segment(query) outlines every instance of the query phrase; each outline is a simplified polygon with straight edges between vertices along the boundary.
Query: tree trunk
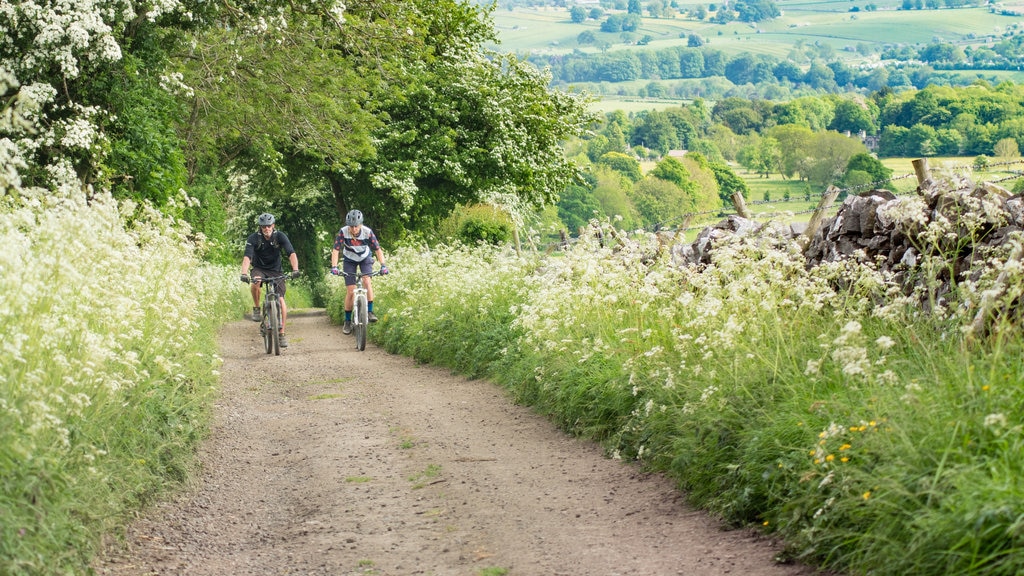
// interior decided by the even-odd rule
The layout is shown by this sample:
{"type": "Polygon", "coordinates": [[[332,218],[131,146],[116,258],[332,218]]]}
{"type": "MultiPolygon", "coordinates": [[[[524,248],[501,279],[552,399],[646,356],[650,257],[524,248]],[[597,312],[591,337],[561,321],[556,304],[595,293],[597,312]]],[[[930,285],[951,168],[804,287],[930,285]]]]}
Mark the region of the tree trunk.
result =
{"type": "Polygon", "coordinates": [[[349,203],[343,186],[338,175],[334,173],[328,173],[327,178],[329,182],[334,200],[336,210],[340,221],[344,222],[345,216],[349,210],[349,203]]]}

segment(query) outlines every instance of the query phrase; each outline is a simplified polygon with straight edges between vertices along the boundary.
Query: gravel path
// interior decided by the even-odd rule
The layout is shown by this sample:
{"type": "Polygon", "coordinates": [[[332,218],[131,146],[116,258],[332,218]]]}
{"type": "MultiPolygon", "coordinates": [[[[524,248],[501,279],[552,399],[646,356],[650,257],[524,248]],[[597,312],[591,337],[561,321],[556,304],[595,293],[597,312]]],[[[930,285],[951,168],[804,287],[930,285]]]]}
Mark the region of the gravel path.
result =
{"type": "Polygon", "coordinates": [[[202,575],[496,575],[501,574],[537,576],[689,575],[793,576],[814,574],[811,568],[774,563],[777,546],[749,531],[723,531],[713,519],[686,506],[668,479],[639,471],[636,466],[605,458],[596,445],[569,437],[529,409],[513,404],[499,387],[484,381],[470,381],[368,345],[366,352],[355,351],[353,340],[316,311],[289,318],[289,347],[279,357],[264,355],[254,322],[241,321],[225,326],[220,341],[222,385],[211,436],[201,449],[202,472],[189,489],[157,507],[130,527],[127,542],[111,546],[94,567],[99,574],[115,576],[162,574],[202,575]]]}

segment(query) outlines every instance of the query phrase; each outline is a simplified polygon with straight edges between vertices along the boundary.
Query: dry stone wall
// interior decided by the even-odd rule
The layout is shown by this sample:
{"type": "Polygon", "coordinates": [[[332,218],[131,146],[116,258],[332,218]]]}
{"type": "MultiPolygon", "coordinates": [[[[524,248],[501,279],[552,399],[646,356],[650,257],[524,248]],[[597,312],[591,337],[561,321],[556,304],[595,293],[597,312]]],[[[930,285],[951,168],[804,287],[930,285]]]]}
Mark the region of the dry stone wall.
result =
{"type": "Polygon", "coordinates": [[[946,259],[948,273],[938,279],[944,284],[931,293],[940,297],[952,288],[952,284],[968,278],[977,279],[985,262],[985,257],[1007,242],[1013,233],[1024,230],[1024,199],[1002,187],[990,183],[974,184],[965,179],[949,179],[939,183],[927,179],[917,190],[915,196],[897,196],[885,189],[876,189],[846,197],[835,216],[825,219],[811,238],[801,237],[805,231],[801,225],[785,226],[762,224],[737,216],[731,216],[701,231],[692,243],[672,246],[672,261],[678,265],[699,265],[709,263],[716,245],[729,237],[758,235],[781,242],[801,241],[808,268],[827,262],[852,259],[871,264],[886,272],[910,294],[921,275],[916,273],[924,255],[946,259]]]}

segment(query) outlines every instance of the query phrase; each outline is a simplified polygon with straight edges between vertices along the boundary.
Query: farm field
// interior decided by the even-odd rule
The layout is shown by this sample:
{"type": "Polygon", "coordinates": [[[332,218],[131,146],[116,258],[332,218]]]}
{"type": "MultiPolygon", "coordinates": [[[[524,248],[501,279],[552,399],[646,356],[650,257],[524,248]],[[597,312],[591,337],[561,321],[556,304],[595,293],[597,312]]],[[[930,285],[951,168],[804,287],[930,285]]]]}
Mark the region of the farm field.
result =
{"type": "Polygon", "coordinates": [[[891,44],[896,38],[902,43],[923,43],[939,40],[963,45],[984,43],[1024,23],[1024,18],[994,14],[982,7],[942,10],[896,10],[894,5],[880,5],[877,11],[847,12],[856,3],[840,2],[794,3],[778,2],[782,16],[756,25],[738,22],[721,25],[678,16],[671,19],[645,17],[635,37],[651,36],[647,45],[624,41],[622,34],[600,32],[600,22],[593,20],[574,25],[570,20],[567,9],[547,7],[495,11],[494,20],[500,39],[498,49],[517,53],[562,54],[574,51],[597,52],[597,47],[579,44],[576,39],[581,32],[589,30],[600,40],[611,43],[611,50],[632,49],[644,50],[686,45],[688,34],[697,34],[704,38],[709,46],[731,54],[747,52],[785,58],[796,44],[827,44],[837,51],[848,55],[847,61],[865,61],[855,50],[857,44],[891,44]],[[832,7],[838,3],[845,7],[842,12],[832,7]]]}

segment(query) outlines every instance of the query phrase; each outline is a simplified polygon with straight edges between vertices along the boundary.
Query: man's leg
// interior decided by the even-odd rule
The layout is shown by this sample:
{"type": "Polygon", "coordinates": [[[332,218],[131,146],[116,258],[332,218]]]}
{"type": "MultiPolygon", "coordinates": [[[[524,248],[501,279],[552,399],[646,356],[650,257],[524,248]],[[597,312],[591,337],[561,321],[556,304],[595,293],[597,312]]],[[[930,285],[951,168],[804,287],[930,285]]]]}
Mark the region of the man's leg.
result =
{"type": "Polygon", "coordinates": [[[260,321],[260,283],[253,281],[250,286],[251,293],[254,303],[252,320],[258,322],[260,321]]]}
{"type": "Polygon", "coordinates": [[[279,345],[282,347],[288,347],[288,341],[285,334],[285,326],[287,315],[287,308],[284,297],[279,297],[279,301],[281,313],[281,322],[279,334],[279,345]]]}

